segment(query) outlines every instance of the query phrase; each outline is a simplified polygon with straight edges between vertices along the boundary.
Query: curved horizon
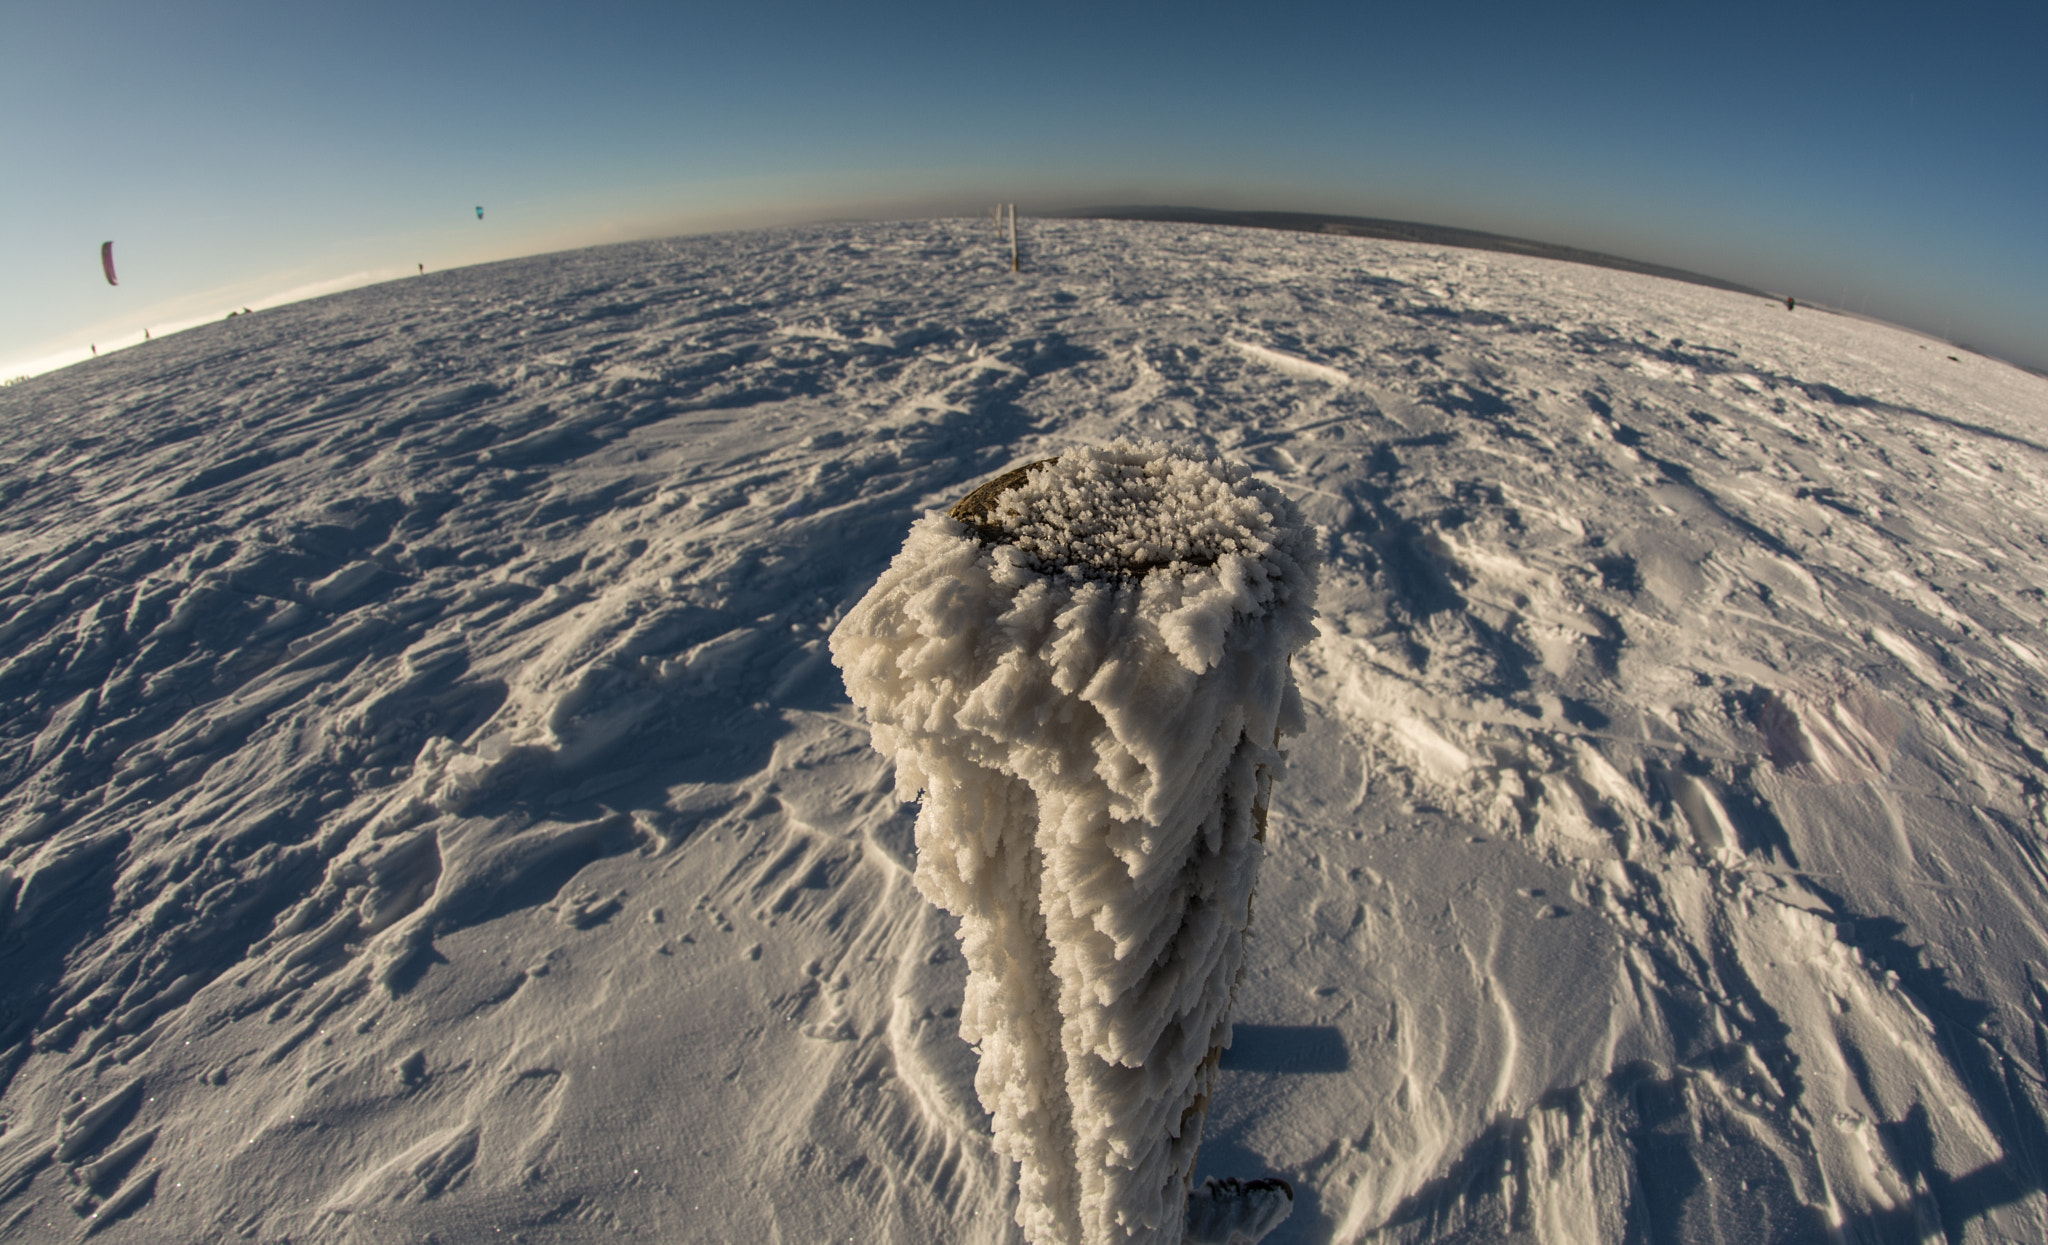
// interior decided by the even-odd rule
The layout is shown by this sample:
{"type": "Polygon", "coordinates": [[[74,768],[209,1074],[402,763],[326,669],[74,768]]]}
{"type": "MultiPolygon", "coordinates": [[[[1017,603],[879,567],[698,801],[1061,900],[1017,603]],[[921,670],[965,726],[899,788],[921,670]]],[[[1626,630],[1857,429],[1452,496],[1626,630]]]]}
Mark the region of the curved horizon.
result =
{"type": "Polygon", "coordinates": [[[526,3],[419,10],[379,0],[341,12],[296,12],[226,0],[190,13],[87,4],[19,13],[0,52],[0,159],[11,175],[0,216],[0,376],[308,289],[619,241],[839,216],[921,217],[1000,200],[1043,211],[1095,204],[1167,204],[1379,218],[1504,235],[1685,270],[1892,322],[2032,368],[2048,367],[2048,247],[2032,206],[2048,198],[2048,171],[2027,158],[2048,120],[2027,56],[2048,34],[2048,11],[2013,11],[1936,24],[1904,7],[1868,9],[1855,22],[1755,5],[1698,16],[1595,5],[1548,14],[1491,1],[1421,13],[1297,1],[1266,7],[1255,21],[1222,6],[1039,6],[1026,20],[910,2],[846,9],[802,2],[670,9],[631,2],[592,16],[526,3]],[[100,281],[93,254],[110,237],[123,255],[120,288],[100,281]]]}
{"type": "MultiPolygon", "coordinates": [[[[1221,227],[1328,232],[1474,250],[1506,252],[1615,269],[1778,299],[1793,298],[1801,308],[1877,321],[1924,335],[1960,350],[2048,377],[2048,365],[2039,365],[1911,324],[1779,289],[1762,289],[1709,272],[1696,272],[1632,257],[1511,235],[1415,221],[1262,208],[1234,210],[1197,205],[1097,205],[1053,206],[1022,214],[1022,219],[1096,219],[1198,223],[1221,227]]],[[[73,346],[20,362],[0,362],[0,378],[10,384],[245,312],[266,310],[376,284],[423,275],[430,270],[422,262],[413,272],[397,267],[346,274],[256,295],[243,303],[201,292],[188,302],[210,302],[215,309],[203,314],[175,313],[151,329],[148,337],[111,343],[105,350],[73,346]]],[[[739,224],[678,233],[614,239],[576,246],[486,258],[431,271],[446,271],[610,246],[767,229],[815,227],[848,220],[899,221],[960,219],[975,213],[955,209],[928,215],[892,216],[853,212],[786,221],[739,224]]]]}

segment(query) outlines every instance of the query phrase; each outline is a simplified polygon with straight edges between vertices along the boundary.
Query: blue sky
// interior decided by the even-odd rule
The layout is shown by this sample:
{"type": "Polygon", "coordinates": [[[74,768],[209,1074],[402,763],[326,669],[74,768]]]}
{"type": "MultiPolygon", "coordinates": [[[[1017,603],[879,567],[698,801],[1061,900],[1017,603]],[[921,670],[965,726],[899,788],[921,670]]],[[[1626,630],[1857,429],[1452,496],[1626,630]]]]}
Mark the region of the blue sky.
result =
{"type": "Polygon", "coordinates": [[[1340,212],[1486,229],[1676,265],[1939,332],[2035,367],[2048,367],[2048,41],[2048,5],[1865,5],[1193,4],[493,3],[0,2],[0,375],[15,375],[226,312],[382,277],[607,241],[850,214],[917,215],[1008,199],[1030,208],[1145,202],[1340,212]],[[123,284],[110,289],[98,274],[98,244],[113,238],[123,284]]]}

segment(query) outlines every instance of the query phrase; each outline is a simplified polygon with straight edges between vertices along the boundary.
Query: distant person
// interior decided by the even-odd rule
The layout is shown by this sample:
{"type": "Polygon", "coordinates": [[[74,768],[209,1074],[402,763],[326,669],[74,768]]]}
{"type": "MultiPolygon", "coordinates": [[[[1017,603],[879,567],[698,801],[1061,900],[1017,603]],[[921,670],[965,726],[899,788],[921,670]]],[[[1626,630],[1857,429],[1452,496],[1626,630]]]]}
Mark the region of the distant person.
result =
{"type": "Polygon", "coordinates": [[[92,344],[90,347],[93,356],[96,357],[97,353],[96,344],[92,344]]]}
{"type": "Polygon", "coordinates": [[[145,341],[150,340],[150,332],[145,327],[145,341]]]}
{"type": "Polygon", "coordinates": [[[418,264],[419,271],[419,275],[424,275],[424,267],[423,263],[418,264]]]}
{"type": "Polygon", "coordinates": [[[1788,295],[1785,299],[1785,304],[1789,312],[1795,309],[1795,299],[1788,295]]]}

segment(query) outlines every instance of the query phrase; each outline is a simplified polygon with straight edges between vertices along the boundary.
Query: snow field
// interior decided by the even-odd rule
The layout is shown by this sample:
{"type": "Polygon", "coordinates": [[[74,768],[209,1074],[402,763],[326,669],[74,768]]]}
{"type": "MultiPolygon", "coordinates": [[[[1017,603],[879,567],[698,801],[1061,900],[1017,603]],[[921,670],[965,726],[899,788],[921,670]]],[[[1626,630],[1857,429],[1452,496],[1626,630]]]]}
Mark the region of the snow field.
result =
{"type": "Polygon", "coordinates": [[[1568,264],[1389,243],[1179,226],[1028,222],[1035,270],[1016,276],[973,221],[681,239],[438,274],[204,326],[0,392],[0,1239],[653,1240],[1015,1240],[1019,1192],[976,1094],[958,930],[916,891],[912,819],[830,663],[826,637],[884,572],[916,517],[1006,467],[1132,436],[1219,454],[1283,493],[1321,533],[1320,632],[1293,661],[1307,724],[1272,795],[1254,928],[1194,1177],[1283,1175],[1298,1196],[1271,1240],[2048,1239],[2043,995],[2048,653],[2048,382],[1889,327],[1568,264]]]}

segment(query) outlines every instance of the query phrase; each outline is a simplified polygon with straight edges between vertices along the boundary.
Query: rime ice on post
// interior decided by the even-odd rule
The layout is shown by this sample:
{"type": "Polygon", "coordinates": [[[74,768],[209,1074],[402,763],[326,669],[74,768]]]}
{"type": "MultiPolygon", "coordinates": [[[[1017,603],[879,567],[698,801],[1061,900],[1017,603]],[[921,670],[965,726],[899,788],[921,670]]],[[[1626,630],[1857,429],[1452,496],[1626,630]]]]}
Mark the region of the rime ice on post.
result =
{"type": "Polygon", "coordinates": [[[977,1092],[993,1118],[995,1147],[1020,1165],[1019,1222],[1038,1245],[1182,1240],[1192,1168],[1240,971],[1278,741],[1304,721],[1288,660],[1312,635],[1317,561],[1312,534],[1283,495],[1223,462],[1185,457],[1162,445],[1117,443],[1015,471],[913,526],[901,553],[831,637],[832,653],[906,799],[925,793],[917,828],[917,887],[932,902],[958,915],[969,976],[960,1032],[980,1049],[977,1092]]]}

